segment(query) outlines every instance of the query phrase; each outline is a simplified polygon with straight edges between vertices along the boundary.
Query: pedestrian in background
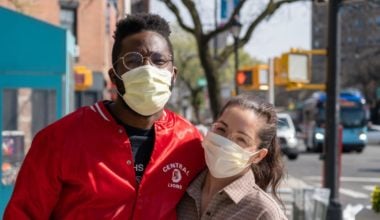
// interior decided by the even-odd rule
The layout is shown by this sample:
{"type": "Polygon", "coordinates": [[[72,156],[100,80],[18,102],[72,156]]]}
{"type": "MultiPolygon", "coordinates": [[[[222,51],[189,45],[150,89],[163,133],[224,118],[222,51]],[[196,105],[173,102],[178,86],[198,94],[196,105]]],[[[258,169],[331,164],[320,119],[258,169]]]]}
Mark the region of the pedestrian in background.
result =
{"type": "Polygon", "coordinates": [[[173,49],[169,39],[170,29],[168,23],[158,15],[146,14],[133,14],[118,22],[114,36],[115,40],[112,52],[113,65],[109,72],[110,79],[116,86],[118,95],[115,101],[101,101],[91,106],[81,108],[40,131],[35,137],[19,173],[12,196],[5,211],[4,219],[124,219],[176,219],[176,207],[191,180],[204,168],[203,151],[201,144],[201,136],[196,128],[183,118],[164,108],[171,95],[171,91],[177,75],[177,70],[173,63],[173,49]]]}
{"type": "Polygon", "coordinates": [[[284,174],[280,148],[276,138],[277,122],[276,112],[273,105],[252,96],[239,95],[228,101],[222,110],[220,115],[207,134],[203,142],[206,162],[208,168],[204,171],[192,182],[177,209],[179,219],[191,220],[196,219],[240,219],[281,220],[287,218],[277,202],[282,203],[277,194],[277,189],[284,174]],[[270,188],[276,201],[266,191],[270,188]]]}

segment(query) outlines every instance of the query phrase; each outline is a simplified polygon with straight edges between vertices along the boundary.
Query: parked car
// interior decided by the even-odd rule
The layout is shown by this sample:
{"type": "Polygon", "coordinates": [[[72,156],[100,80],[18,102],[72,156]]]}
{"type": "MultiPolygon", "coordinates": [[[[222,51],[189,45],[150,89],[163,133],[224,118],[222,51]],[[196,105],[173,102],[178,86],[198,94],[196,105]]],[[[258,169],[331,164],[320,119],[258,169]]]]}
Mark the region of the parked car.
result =
{"type": "Polygon", "coordinates": [[[299,146],[298,140],[296,137],[296,129],[292,119],[290,115],[286,113],[278,113],[277,137],[279,138],[279,141],[281,148],[282,153],[288,157],[288,159],[293,160],[297,159],[297,158],[299,154],[298,144],[299,146]]]}

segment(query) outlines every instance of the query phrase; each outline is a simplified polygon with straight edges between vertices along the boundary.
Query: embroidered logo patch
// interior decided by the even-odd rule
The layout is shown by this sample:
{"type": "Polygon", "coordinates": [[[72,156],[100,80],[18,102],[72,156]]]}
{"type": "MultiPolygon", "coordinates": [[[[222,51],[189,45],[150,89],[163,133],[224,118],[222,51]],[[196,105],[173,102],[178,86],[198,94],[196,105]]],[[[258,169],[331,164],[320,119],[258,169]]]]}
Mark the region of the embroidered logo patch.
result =
{"type": "Polygon", "coordinates": [[[172,163],[168,164],[163,167],[163,171],[164,173],[171,172],[171,180],[168,184],[168,187],[178,189],[180,190],[184,188],[183,187],[181,183],[180,183],[184,176],[189,176],[190,172],[187,167],[180,163],[172,163]]]}
{"type": "Polygon", "coordinates": [[[176,183],[180,182],[181,178],[182,180],[182,175],[179,169],[173,169],[172,174],[172,182],[176,183]]]}

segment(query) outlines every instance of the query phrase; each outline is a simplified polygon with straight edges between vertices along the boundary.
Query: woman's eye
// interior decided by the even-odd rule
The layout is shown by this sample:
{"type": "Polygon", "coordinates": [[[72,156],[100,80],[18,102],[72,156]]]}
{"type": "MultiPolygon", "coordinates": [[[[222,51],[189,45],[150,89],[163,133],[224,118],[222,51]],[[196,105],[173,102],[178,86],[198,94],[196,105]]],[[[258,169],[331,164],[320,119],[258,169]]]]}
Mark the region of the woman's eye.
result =
{"type": "Polygon", "coordinates": [[[238,138],[237,141],[240,143],[247,144],[246,140],[242,138],[238,138]]]}
{"type": "Polygon", "coordinates": [[[216,131],[221,132],[225,132],[225,129],[223,128],[216,128],[216,131]]]}

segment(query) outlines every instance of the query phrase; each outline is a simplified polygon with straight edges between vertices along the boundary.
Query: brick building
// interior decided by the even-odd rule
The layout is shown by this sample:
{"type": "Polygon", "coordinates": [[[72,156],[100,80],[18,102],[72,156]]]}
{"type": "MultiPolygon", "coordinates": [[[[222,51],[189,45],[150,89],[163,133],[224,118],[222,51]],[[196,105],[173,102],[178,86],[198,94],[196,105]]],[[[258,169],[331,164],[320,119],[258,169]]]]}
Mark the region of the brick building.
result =
{"type": "Polygon", "coordinates": [[[20,12],[55,25],[64,27],[71,31],[76,40],[77,48],[77,56],[75,61],[75,65],[84,67],[92,71],[94,85],[86,91],[77,91],[76,96],[76,107],[85,105],[102,98],[109,98],[109,92],[105,91],[101,91],[101,88],[110,88],[110,83],[108,77],[108,70],[111,65],[111,53],[113,41],[112,37],[117,19],[127,13],[129,1],[121,0],[12,0],[8,1],[0,1],[0,5],[20,12]]]}
{"type": "MultiPolygon", "coordinates": [[[[92,79],[92,84],[84,89],[76,89],[73,107],[77,108],[81,106],[91,104],[98,100],[110,98],[111,85],[108,75],[108,70],[111,65],[111,53],[113,42],[113,37],[112,37],[117,19],[125,14],[128,9],[129,1],[123,0],[5,0],[0,0],[0,6],[10,9],[35,18],[56,26],[60,26],[69,29],[75,38],[76,48],[75,59],[72,66],[80,66],[91,72],[92,79]]],[[[2,130],[11,130],[9,131],[22,130],[25,134],[25,145],[27,150],[33,136],[42,128],[48,124],[56,120],[55,97],[55,91],[37,89],[23,88],[18,89],[8,89],[4,91],[4,102],[1,107],[3,112],[2,118],[4,122],[2,130]]],[[[33,57],[33,51],[19,51],[21,52],[28,53],[33,57]]],[[[25,34],[26,38],[29,36],[20,29],[20,34],[25,34]]],[[[75,72],[73,67],[73,78],[77,79],[75,72]]]]}

